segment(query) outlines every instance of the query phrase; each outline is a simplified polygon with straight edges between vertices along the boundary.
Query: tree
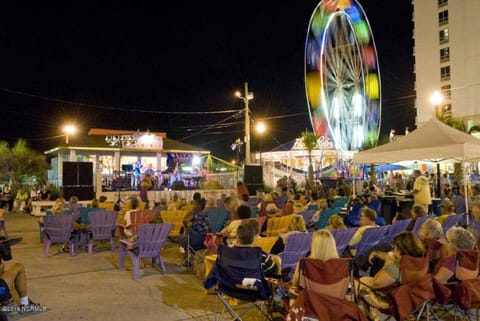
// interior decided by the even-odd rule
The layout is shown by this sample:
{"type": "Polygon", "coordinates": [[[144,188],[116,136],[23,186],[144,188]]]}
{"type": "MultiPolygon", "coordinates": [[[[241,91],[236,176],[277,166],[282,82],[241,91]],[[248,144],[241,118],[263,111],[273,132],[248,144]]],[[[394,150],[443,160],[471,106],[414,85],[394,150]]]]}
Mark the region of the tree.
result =
{"type": "Polygon", "coordinates": [[[0,177],[11,182],[12,189],[15,193],[22,184],[22,178],[35,176],[42,181],[46,181],[47,170],[50,168],[45,156],[29,148],[27,142],[20,138],[13,147],[9,148],[8,143],[0,140],[0,177]]]}
{"type": "MultiPolygon", "coordinates": [[[[438,119],[449,126],[466,133],[468,133],[466,124],[465,120],[461,117],[455,117],[450,116],[446,117],[437,117],[438,119]]],[[[454,163],[454,177],[457,182],[461,185],[463,184],[464,177],[464,173],[462,163],[454,163]]]]}
{"type": "Polygon", "coordinates": [[[305,132],[302,132],[302,142],[305,147],[307,150],[309,162],[308,171],[307,187],[309,187],[313,186],[313,170],[312,157],[312,153],[313,149],[317,146],[319,137],[315,134],[315,133],[307,131],[303,131],[305,132]]]}

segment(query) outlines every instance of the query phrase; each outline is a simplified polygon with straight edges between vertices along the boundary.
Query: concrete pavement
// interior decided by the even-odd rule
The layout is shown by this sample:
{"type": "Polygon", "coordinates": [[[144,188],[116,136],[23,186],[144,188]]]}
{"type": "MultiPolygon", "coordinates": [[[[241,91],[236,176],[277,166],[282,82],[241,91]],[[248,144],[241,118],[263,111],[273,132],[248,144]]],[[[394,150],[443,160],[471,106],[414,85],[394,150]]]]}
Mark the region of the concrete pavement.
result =
{"type": "Polygon", "coordinates": [[[133,281],[130,260],[126,256],[126,271],[120,271],[118,267],[118,252],[112,253],[109,249],[109,243],[97,244],[93,255],[89,256],[87,252],[82,251],[71,257],[66,253],[58,253],[58,246],[54,245],[50,250],[50,255],[46,260],[43,256],[43,244],[39,242],[38,225],[35,218],[27,214],[7,213],[5,217],[7,229],[10,237],[22,236],[24,241],[12,247],[13,260],[5,262],[6,267],[16,261],[25,265],[28,282],[28,295],[34,301],[46,306],[46,312],[9,315],[9,320],[32,320],[36,321],[51,320],[113,320],[117,321],[154,320],[211,320],[212,316],[214,296],[206,295],[202,287],[201,281],[190,272],[185,271],[179,267],[181,258],[176,243],[168,242],[163,255],[168,271],[166,276],[156,269],[149,266],[142,270],[140,279],[133,281]]]}

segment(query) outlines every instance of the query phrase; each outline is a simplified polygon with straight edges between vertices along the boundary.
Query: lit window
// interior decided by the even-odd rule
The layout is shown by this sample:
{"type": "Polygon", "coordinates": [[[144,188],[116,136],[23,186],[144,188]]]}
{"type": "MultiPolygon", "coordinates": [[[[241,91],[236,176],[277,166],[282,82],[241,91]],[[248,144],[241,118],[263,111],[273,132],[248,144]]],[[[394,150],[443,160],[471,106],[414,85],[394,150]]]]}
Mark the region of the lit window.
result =
{"type": "Polygon", "coordinates": [[[446,67],[441,67],[441,79],[442,81],[447,80],[451,79],[450,78],[450,66],[444,66],[446,67]]]}
{"type": "Polygon", "coordinates": [[[442,7],[448,5],[448,0],[438,0],[438,7],[442,7]]]}
{"type": "Polygon", "coordinates": [[[438,13],[438,17],[439,25],[443,25],[448,23],[448,10],[445,10],[438,13]]]}
{"type": "Polygon", "coordinates": [[[442,113],[443,117],[451,117],[452,115],[452,108],[451,104],[446,104],[442,106],[442,113]]]}
{"type": "Polygon", "coordinates": [[[443,85],[445,86],[441,86],[441,91],[444,97],[448,99],[451,99],[451,85],[443,85]]]}
{"type": "Polygon", "coordinates": [[[440,44],[447,43],[449,40],[449,29],[444,29],[440,31],[439,32],[439,36],[440,44]]]}
{"type": "Polygon", "coordinates": [[[441,62],[445,62],[449,61],[450,54],[449,53],[449,47],[444,48],[440,49],[440,60],[441,62]]]}

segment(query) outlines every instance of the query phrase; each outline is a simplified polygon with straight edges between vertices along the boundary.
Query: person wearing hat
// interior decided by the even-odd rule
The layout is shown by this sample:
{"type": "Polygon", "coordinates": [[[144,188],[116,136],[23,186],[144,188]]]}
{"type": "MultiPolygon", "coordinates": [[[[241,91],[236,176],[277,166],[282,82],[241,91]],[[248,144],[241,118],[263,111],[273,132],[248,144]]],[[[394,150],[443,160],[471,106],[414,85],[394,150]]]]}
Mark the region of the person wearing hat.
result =
{"type": "Polygon", "coordinates": [[[453,202],[452,202],[449,200],[445,200],[439,205],[440,211],[440,216],[436,217],[435,220],[437,220],[440,224],[444,224],[443,223],[447,217],[451,215],[455,215],[454,209],[455,209],[453,202]]]}
{"type": "Polygon", "coordinates": [[[281,212],[280,211],[274,203],[271,203],[266,206],[266,214],[268,218],[274,217],[281,216],[281,212]]]}

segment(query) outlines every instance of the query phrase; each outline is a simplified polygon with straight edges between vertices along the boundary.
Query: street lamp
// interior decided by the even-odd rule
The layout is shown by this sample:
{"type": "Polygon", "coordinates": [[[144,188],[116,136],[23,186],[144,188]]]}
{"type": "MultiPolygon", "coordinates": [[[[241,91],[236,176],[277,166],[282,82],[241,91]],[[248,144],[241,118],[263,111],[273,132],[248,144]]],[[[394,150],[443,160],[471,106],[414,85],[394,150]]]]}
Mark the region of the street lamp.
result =
{"type": "MultiPolygon", "coordinates": [[[[258,121],[260,122],[257,122],[255,129],[257,133],[262,137],[266,130],[266,126],[264,122],[262,121],[258,121]]],[[[262,165],[262,138],[259,139],[260,143],[260,165],[262,165]]]]}
{"type": "MultiPolygon", "coordinates": [[[[443,95],[438,91],[434,91],[430,98],[430,101],[433,106],[434,104],[435,110],[435,117],[443,120],[443,112],[441,109],[439,115],[439,107],[442,103],[444,99],[443,95]]],[[[441,186],[440,169],[440,165],[437,161],[437,174],[436,191],[436,195],[437,197],[441,197],[441,190],[440,192],[441,186]]]]}
{"type": "Polygon", "coordinates": [[[64,126],[62,130],[65,136],[66,140],[66,144],[69,144],[69,136],[74,135],[77,131],[76,125],[68,124],[64,126]]]}
{"type": "Polygon", "coordinates": [[[440,115],[438,110],[444,99],[443,95],[438,91],[434,91],[430,98],[431,105],[432,104],[435,108],[435,115],[438,119],[439,115],[442,118],[443,118],[443,113],[444,112],[440,111],[440,115]]]}
{"type": "Polygon", "coordinates": [[[248,84],[246,81],[244,84],[244,96],[238,91],[235,93],[236,97],[242,99],[245,105],[245,135],[244,139],[245,145],[245,164],[248,165],[250,164],[250,128],[249,109],[249,105],[248,101],[253,99],[254,97],[253,92],[248,92],[248,84]]]}

